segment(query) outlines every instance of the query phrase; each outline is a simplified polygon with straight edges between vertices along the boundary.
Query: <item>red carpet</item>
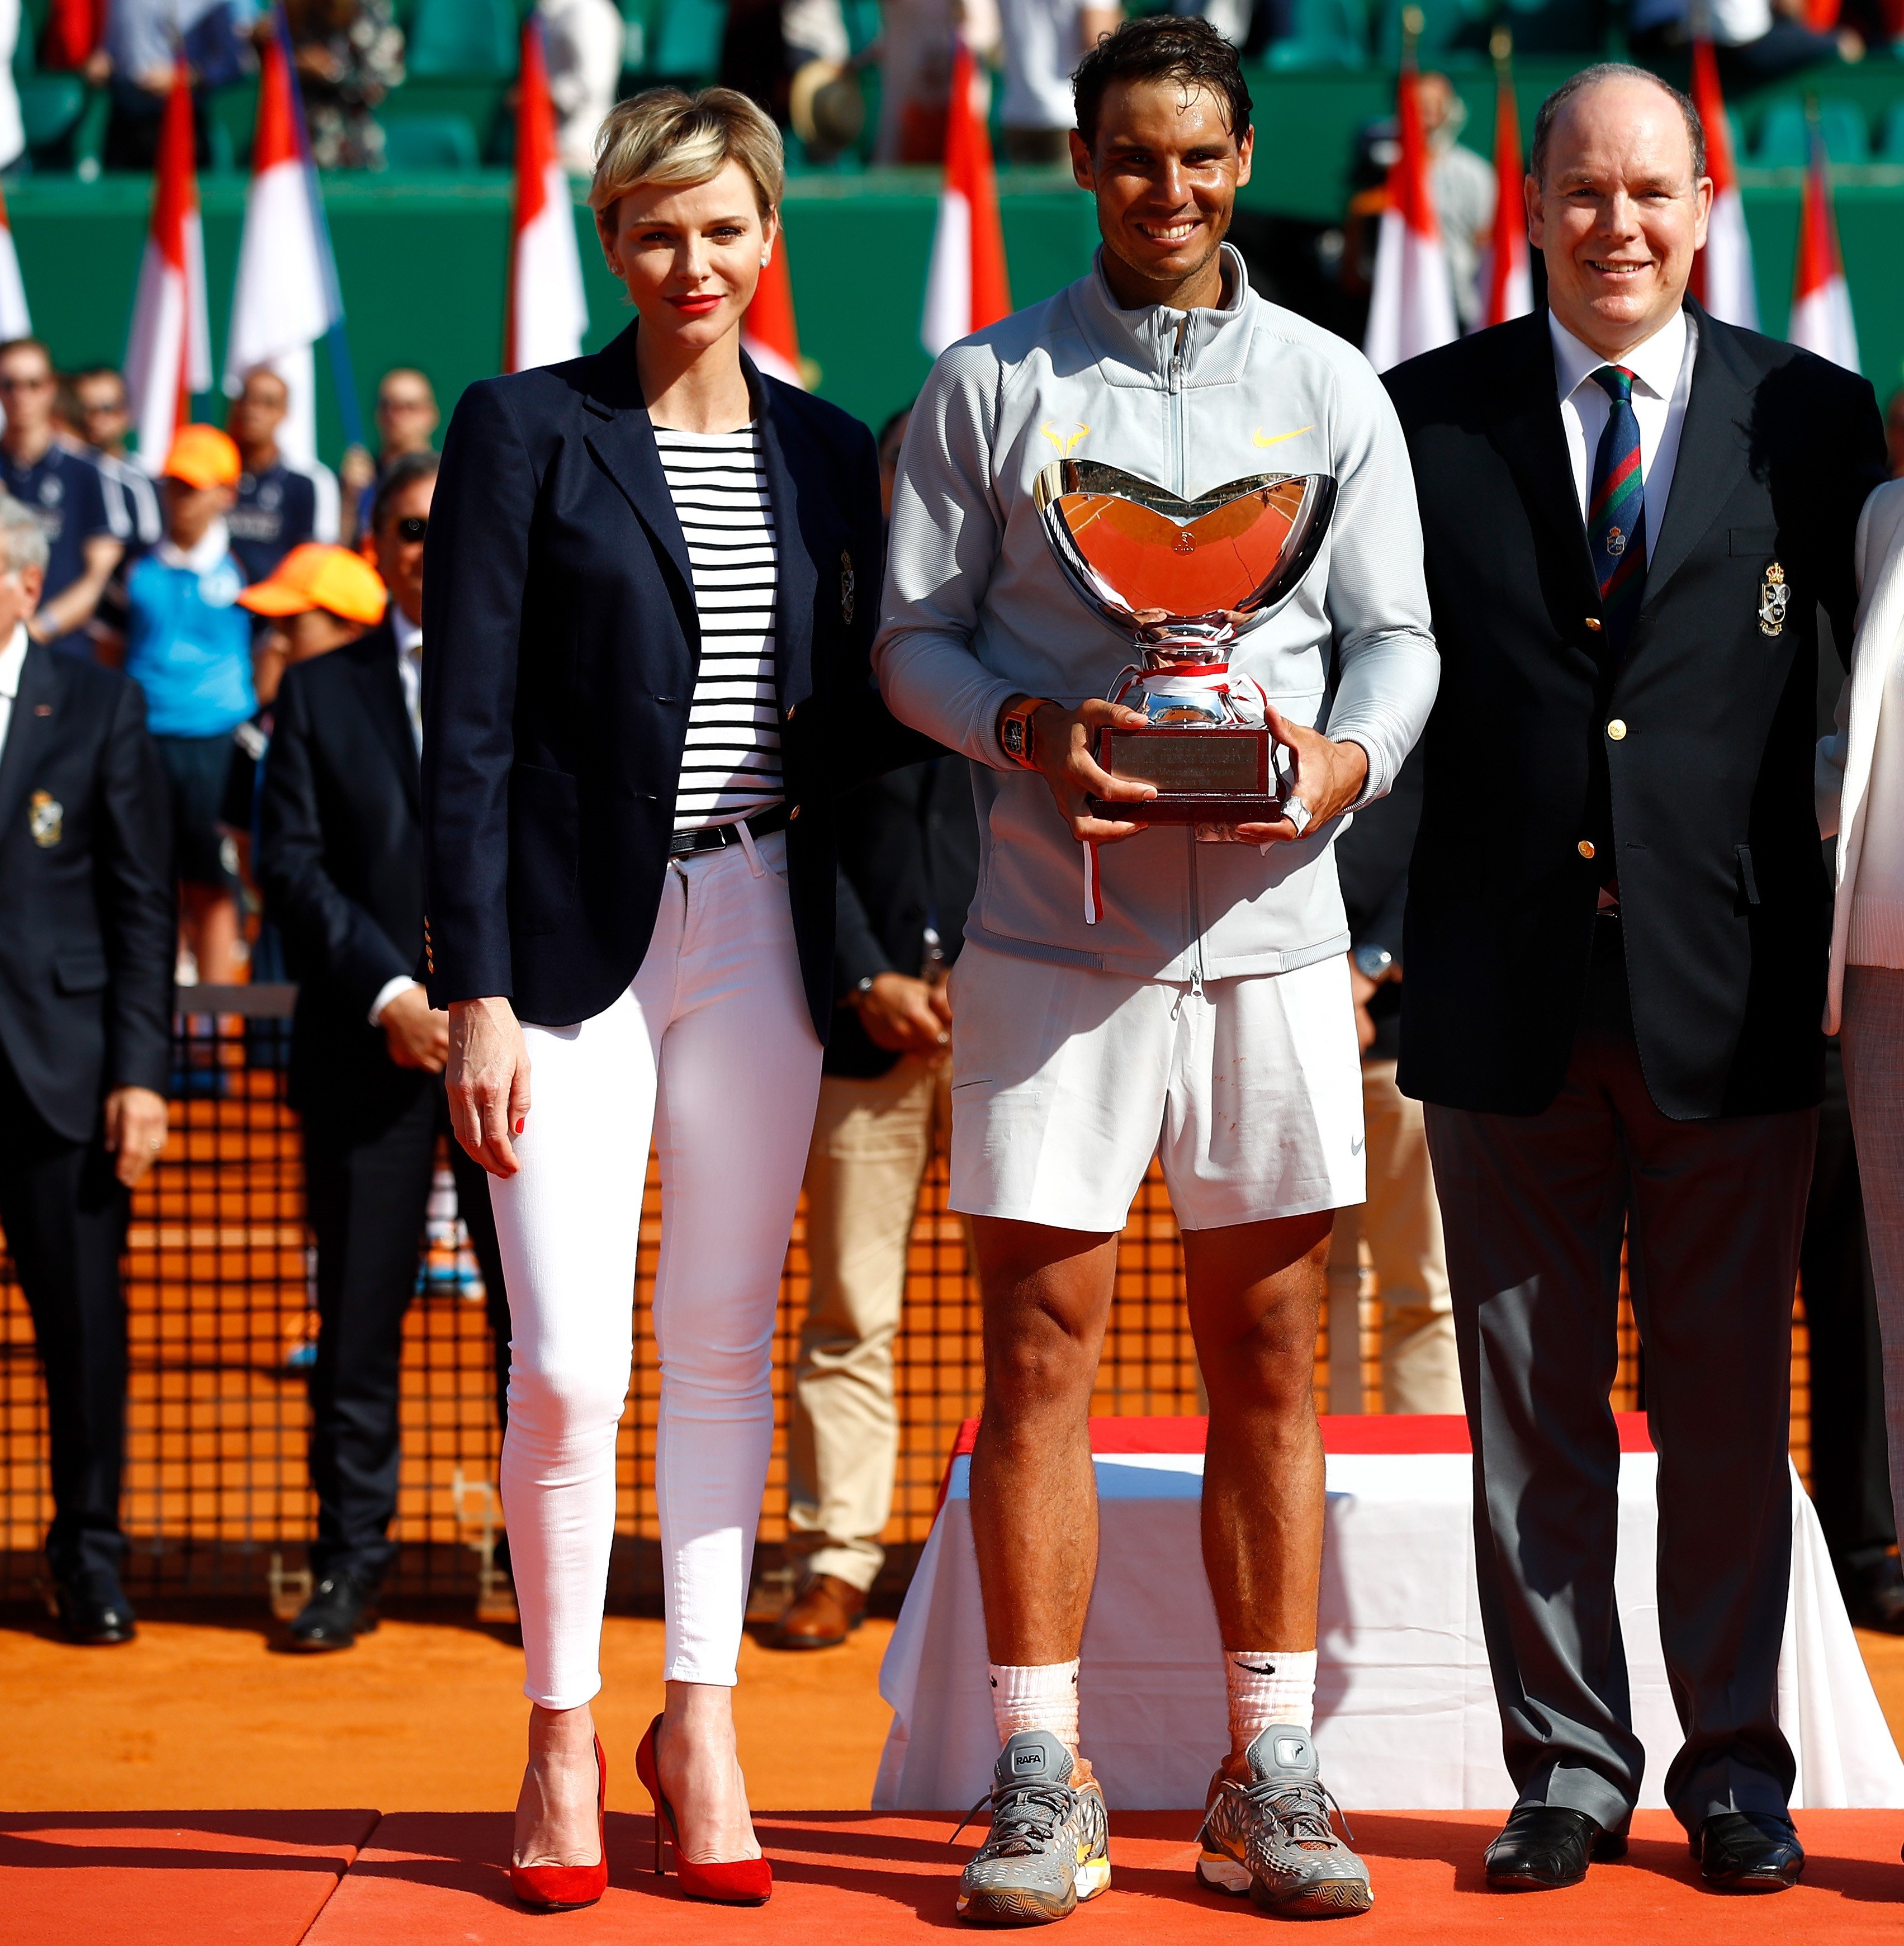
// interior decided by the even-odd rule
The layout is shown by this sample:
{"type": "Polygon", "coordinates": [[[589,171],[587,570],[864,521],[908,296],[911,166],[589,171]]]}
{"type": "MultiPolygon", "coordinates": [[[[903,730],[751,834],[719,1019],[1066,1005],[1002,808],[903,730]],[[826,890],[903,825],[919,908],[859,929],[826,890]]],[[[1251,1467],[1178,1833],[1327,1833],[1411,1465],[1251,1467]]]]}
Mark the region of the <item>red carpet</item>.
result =
{"type": "MultiPolygon", "coordinates": [[[[765,1910],[732,1911],[688,1903],[648,1870],[651,1826],[645,1816],[610,1815],[610,1892],[599,1907],[569,1915],[531,1916],[514,1906],[502,1869],[510,1824],[506,1814],[303,1813],[90,1815],[0,1819],[0,1943],[36,1946],[175,1946],[227,1941],[252,1946],[498,1946],[518,1941],[580,1946],[635,1940],[887,1946],[929,1931],[953,1932],[952,1884],[969,1841],[947,1848],[952,1818],[881,1818],[870,1813],[762,1815],[759,1827],[776,1869],[777,1895],[765,1910]]],[[[1375,1869],[1376,1910],[1340,1929],[1343,1939],[1387,1943],[1584,1940],[1595,1946],[1736,1946],[1737,1941],[1898,1940],[1904,1916],[1903,1812],[1800,1813],[1810,1858],[1804,1884],[1791,1893],[1756,1899],[1719,1898],[1700,1889],[1677,1828],[1664,1813],[1642,1814],[1627,1861],[1594,1867],[1587,1886],[1566,1893],[1511,1898],[1487,1893],[1479,1876],[1481,1847],[1499,1821],[1493,1813],[1363,1815],[1355,1820],[1358,1843],[1375,1869]]],[[[1114,1817],[1114,1890],[1067,1923],[1062,1937],[1079,1946],[1200,1946],[1258,1938],[1265,1919],[1247,1905],[1198,1893],[1188,1873],[1195,1819],[1176,1814],[1114,1817]]]]}

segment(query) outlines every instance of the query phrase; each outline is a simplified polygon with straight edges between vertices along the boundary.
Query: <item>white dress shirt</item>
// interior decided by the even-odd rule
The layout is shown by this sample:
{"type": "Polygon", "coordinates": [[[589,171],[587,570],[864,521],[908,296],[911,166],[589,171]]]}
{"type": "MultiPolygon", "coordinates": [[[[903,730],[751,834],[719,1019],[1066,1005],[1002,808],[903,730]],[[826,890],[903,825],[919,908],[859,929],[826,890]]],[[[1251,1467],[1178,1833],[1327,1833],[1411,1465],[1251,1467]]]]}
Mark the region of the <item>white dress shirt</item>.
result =
{"type": "Polygon", "coordinates": [[[1578,501],[1585,520],[1593,462],[1611,409],[1612,400],[1591,375],[1609,363],[1616,363],[1634,375],[1630,397],[1640,435],[1643,496],[1646,514],[1645,539],[1649,560],[1657,546],[1670,494],[1697,351],[1697,328],[1682,308],[1653,335],[1613,361],[1603,357],[1568,332],[1550,310],[1549,319],[1561,414],[1578,501]]]}
{"type": "Polygon", "coordinates": [[[15,698],[17,695],[29,639],[23,624],[17,624],[5,649],[0,652],[0,755],[3,756],[15,698]]]}
{"type": "MultiPolygon", "coordinates": [[[[420,758],[422,740],[421,707],[421,659],[422,633],[420,626],[410,621],[394,601],[388,610],[397,652],[397,669],[413,734],[420,758]]],[[[410,976],[397,976],[385,984],[374,999],[369,1017],[372,1025],[380,1026],[382,1014],[393,998],[420,984],[410,976]]]]}

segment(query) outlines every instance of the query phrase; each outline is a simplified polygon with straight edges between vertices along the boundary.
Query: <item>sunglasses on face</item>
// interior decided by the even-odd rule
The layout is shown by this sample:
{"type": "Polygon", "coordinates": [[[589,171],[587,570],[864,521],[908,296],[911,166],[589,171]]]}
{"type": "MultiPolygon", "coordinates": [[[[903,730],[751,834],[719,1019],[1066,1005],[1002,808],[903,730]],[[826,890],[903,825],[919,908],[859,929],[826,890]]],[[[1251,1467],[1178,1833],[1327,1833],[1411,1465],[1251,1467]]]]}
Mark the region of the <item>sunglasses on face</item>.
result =
{"type": "Polygon", "coordinates": [[[397,536],[406,542],[414,543],[423,541],[426,536],[428,524],[428,517],[404,517],[394,522],[394,530],[397,536]]]}

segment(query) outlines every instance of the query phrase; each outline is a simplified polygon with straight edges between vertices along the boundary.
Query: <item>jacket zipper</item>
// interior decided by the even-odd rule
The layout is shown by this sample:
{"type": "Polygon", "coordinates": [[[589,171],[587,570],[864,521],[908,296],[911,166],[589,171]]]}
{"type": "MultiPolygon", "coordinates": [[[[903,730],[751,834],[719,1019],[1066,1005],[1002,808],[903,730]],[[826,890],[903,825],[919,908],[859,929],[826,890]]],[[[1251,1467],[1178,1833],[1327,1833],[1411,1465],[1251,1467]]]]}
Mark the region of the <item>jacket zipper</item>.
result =
{"type": "MultiPolygon", "coordinates": [[[[1188,492],[1185,483],[1183,374],[1192,316],[1187,311],[1180,320],[1167,369],[1167,384],[1170,419],[1173,470],[1173,490],[1180,499],[1188,492]]],[[[1186,825],[1191,930],[1190,992],[1200,1001],[1204,996],[1204,960],[1198,850],[1194,825],[1186,825]]]]}

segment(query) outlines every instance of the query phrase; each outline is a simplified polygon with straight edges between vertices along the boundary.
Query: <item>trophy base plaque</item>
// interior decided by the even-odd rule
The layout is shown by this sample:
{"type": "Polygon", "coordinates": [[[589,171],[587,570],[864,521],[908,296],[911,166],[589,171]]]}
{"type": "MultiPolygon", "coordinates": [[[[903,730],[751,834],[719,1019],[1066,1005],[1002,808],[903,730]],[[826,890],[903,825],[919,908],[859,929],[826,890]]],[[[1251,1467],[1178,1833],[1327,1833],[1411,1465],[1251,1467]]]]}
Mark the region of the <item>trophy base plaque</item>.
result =
{"type": "Polygon", "coordinates": [[[1146,802],[1088,798],[1093,815],[1139,823],[1240,824],[1277,822],[1283,815],[1283,799],[1272,764],[1274,740],[1264,728],[1105,729],[1100,733],[1097,758],[1100,768],[1117,779],[1154,785],[1159,795],[1146,802]]]}

